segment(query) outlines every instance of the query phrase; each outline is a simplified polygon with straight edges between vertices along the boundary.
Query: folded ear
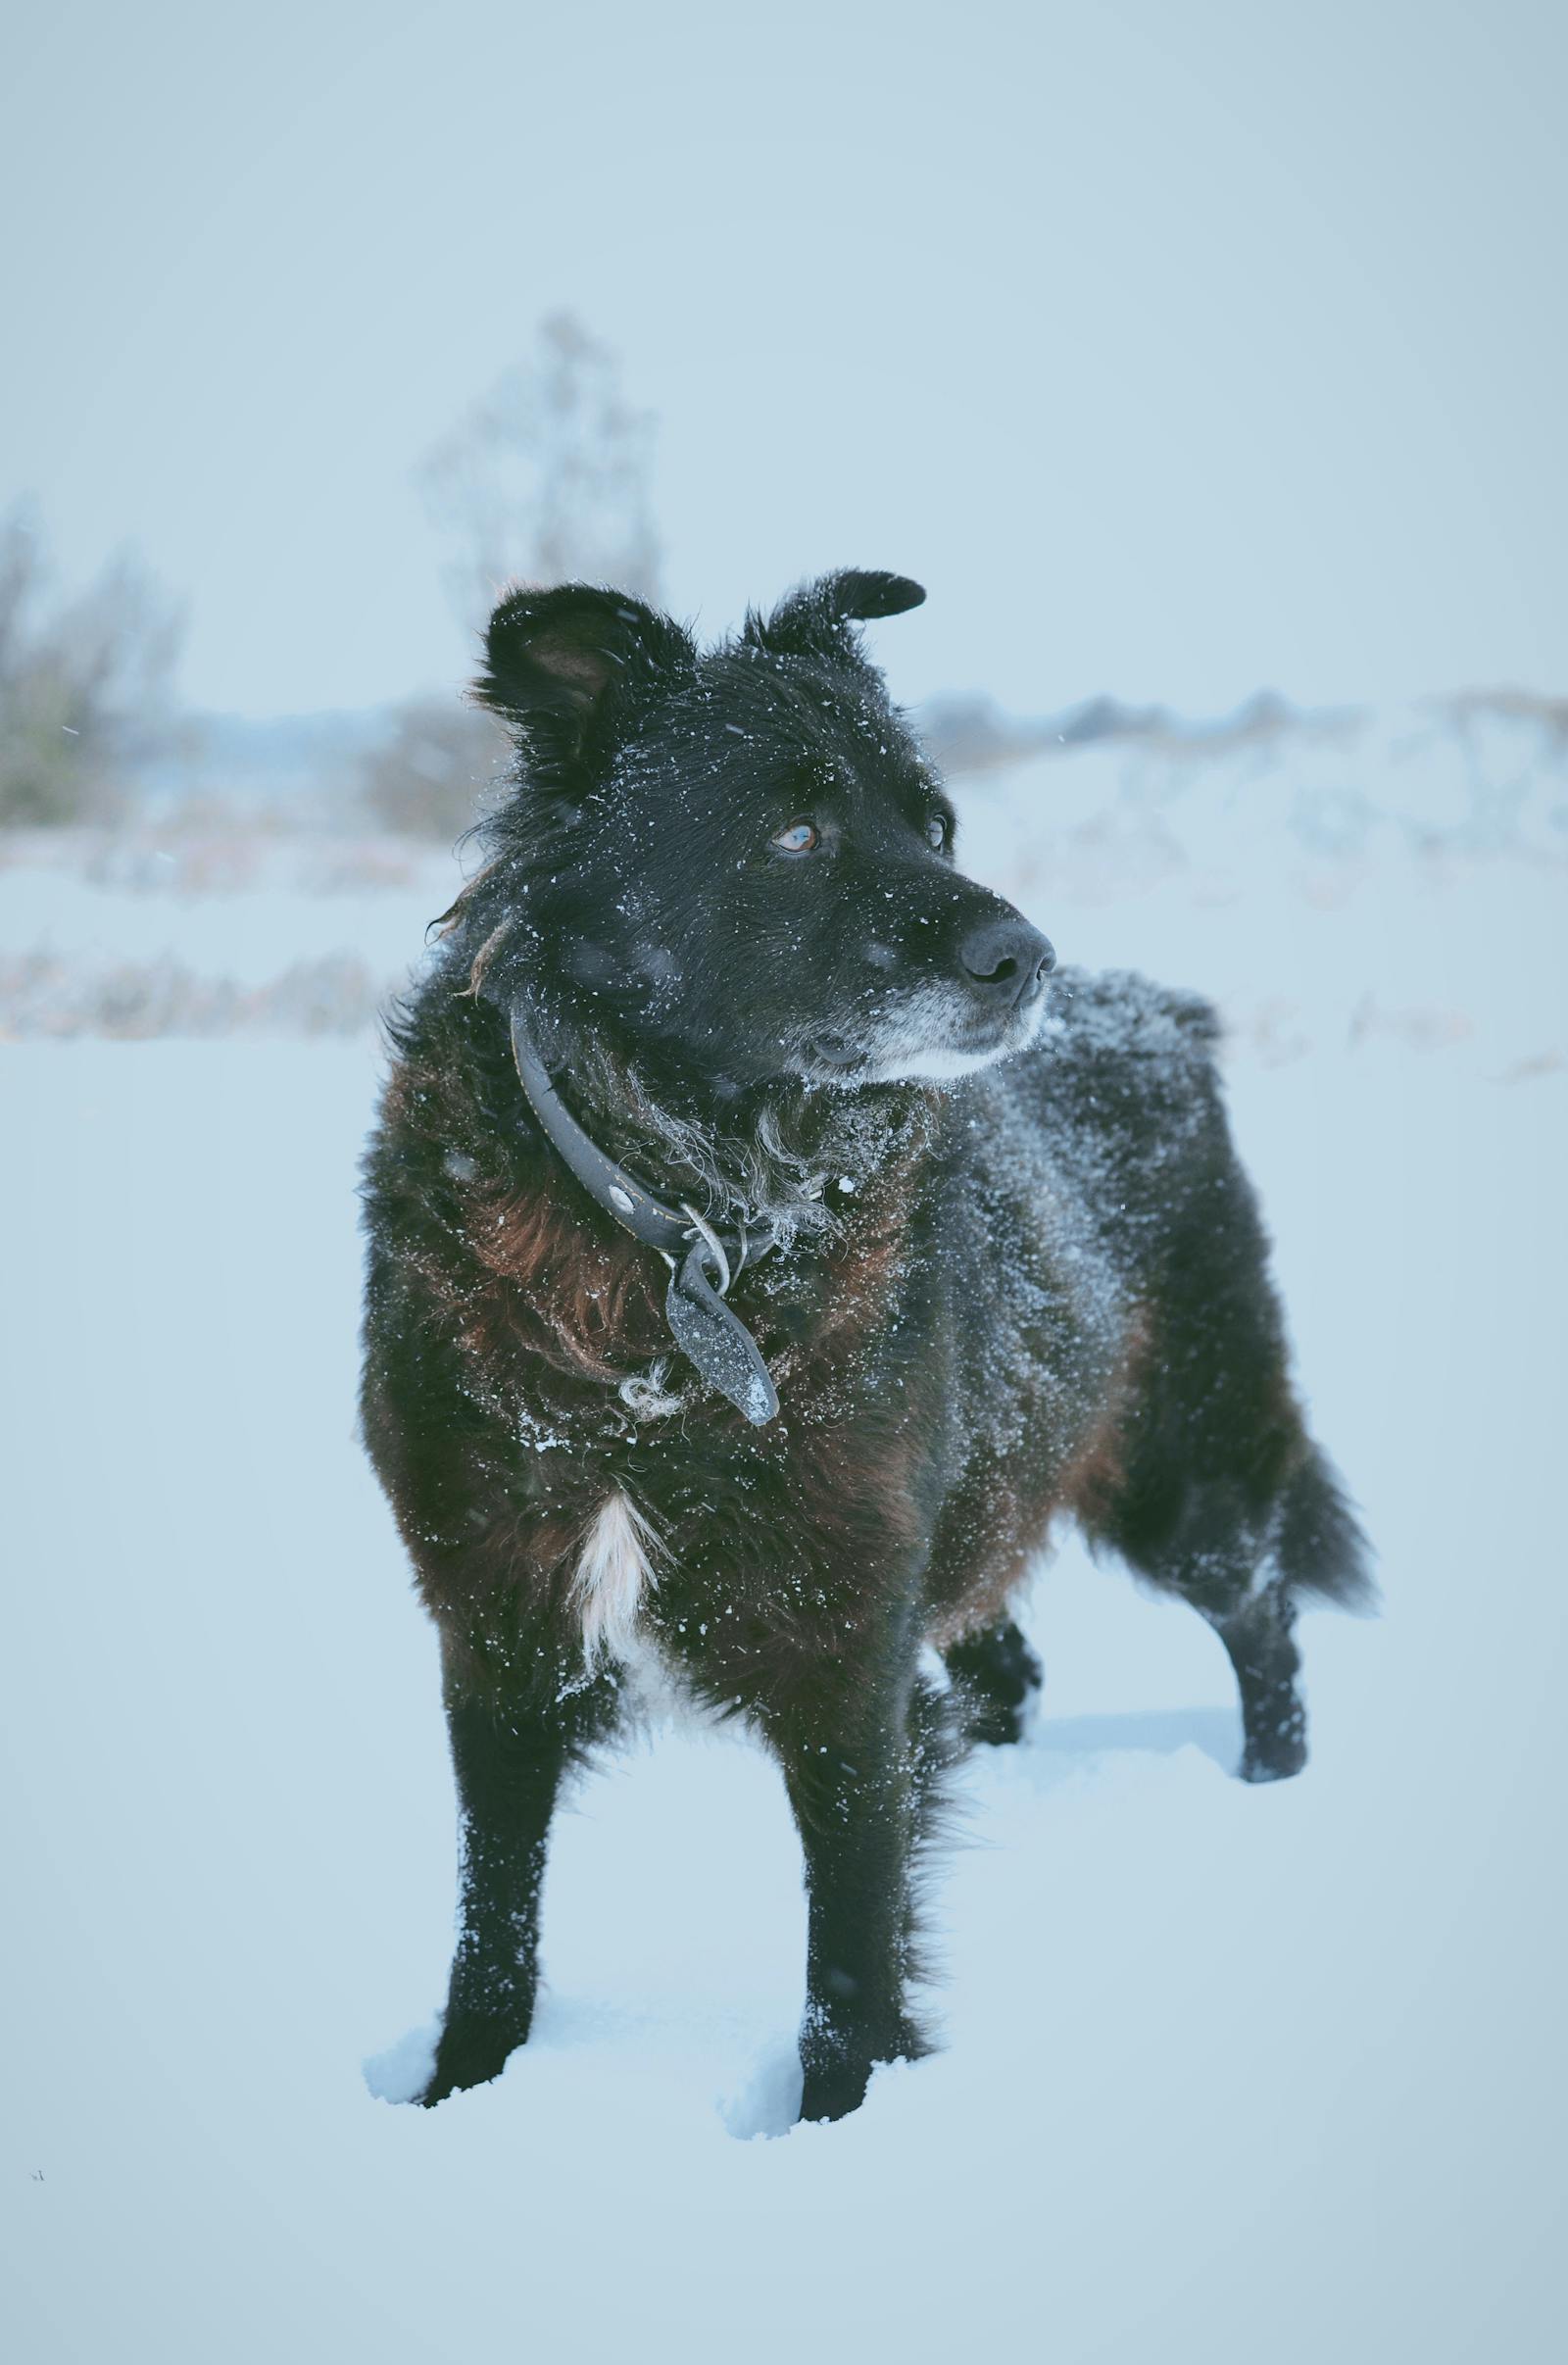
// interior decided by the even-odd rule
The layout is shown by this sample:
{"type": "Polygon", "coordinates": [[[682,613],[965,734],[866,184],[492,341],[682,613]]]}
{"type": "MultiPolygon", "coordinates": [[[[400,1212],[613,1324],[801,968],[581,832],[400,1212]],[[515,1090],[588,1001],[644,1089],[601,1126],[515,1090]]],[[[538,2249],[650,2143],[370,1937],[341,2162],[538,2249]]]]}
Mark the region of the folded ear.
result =
{"type": "Polygon", "coordinates": [[[486,634],[485,665],[473,688],[474,699],[508,720],[542,751],[567,758],[579,752],[597,723],[623,698],[672,686],[695,665],[696,646],[681,627],[630,596],[590,586],[566,585],[545,590],[523,589],[510,594],[494,610],[486,634]]]}
{"type": "Polygon", "coordinates": [[[851,629],[854,621],[897,615],[921,605],[926,597],[923,587],[908,578],[882,570],[846,569],[825,576],[789,594],[765,620],[753,613],[747,619],[743,639],[747,644],[776,653],[825,655],[843,660],[859,656],[859,637],[851,629]]]}

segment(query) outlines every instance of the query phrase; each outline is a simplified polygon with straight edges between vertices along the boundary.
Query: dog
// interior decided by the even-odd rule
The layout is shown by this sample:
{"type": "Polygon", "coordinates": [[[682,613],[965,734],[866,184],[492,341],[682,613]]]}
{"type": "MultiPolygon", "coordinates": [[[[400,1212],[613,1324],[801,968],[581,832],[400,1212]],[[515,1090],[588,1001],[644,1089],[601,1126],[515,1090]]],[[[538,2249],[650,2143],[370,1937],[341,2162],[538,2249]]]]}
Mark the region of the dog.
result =
{"type": "Polygon", "coordinates": [[[886,572],[841,571],[796,592],[714,650],[637,599],[587,585],[514,591],[493,613],[476,697],[511,726],[516,766],[424,978],[390,1021],[391,1065],[364,1174],[368,1253],[362,1430],[439,1633],[461,1824],[461,1927],[426,2105],[493,2078],[530,2033],[548,1832],[562,1782],[627,1714],[637,1654],[652,1652],[694,1703],[745,1723],[777,1756],[802,1840],[808,1900],[801,2117],[837,2120],[860,2104],[873,2066],[928,2049],[909,1993],[920,1972],[912,1878],[960,1750],[1017,1740],[1041,1674],[1008,1604],[1058,1516],[1195,1606],[1223,1640],[1240,1686],[1246,1780],[1293,1776],[1306,1755],[1293,1626],[1303,1594],[1353,1603],[1366,1588],[1363,1542],[1339,1481],[1302,1423],[1255,1199],[1231,1148],[1207,1006],[1131,975],[1076,973],[1016,909],[956,867],[954,807],[865,652],[858,625],[919,605],[919,585],[886,572]]]}

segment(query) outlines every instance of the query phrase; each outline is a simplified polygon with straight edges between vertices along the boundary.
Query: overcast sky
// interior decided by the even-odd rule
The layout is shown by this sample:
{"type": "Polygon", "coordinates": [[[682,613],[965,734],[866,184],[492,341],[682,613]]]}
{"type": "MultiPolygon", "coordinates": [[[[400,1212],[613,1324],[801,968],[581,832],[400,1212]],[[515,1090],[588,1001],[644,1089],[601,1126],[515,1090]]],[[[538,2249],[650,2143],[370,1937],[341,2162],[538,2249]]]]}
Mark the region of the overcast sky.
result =
{"type": "Polygon", "coordinates": [[[1100,689],[1215,709],[1268,682],[1310,701],[1390,697],[1504,678],[1568,692],[1564,94],[1568,11],[1555,0],[995,5],[993,0],[513,5],[53,3],[12,16],[0,64],[0,502],[34,493],[51,545],[78,576],[127,539],[191,606],[182,688],[195,703],[261,714],[372,702],[464,679],[470,665],[409,469],[557,307],[569,306],[621,356],[627,393],[660,415],[656,498],[671,606],[715,631],[800,575],[839,564],[894,567],[928,584],[928,608],[877,630],[899,695],[987,688],[1015,710],[1045,711],[1100,689]]]}

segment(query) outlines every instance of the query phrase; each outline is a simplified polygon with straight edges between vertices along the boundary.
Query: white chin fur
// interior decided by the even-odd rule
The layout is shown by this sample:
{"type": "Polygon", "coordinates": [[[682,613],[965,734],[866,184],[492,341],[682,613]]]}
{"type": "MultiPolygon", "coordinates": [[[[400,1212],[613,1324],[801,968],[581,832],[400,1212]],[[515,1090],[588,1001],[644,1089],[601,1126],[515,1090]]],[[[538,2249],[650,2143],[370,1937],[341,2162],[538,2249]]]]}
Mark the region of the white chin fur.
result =
{"type": "Polygon", "coordinates": [[[990,1066],[1025,1049],[1039,1031],[1049,996],[1041,994],[1020,1021],[1010,1025],[998,1044],[983,1051],[961,1050],[940,1040],[953,1013],[950,998],[945,996],[917,998],[902,1015],[900,1024],[887,1030],[880,1042],[867,1045],[867,1059],[852,1080],[863,1082],[926,1081],[948,1083],[990,1066]]]}
{"type": "Polygon", "coordinates": [[[867,1081],[878,1082],[917,1081],[948,1082],[988,1067],[1009,1054],[1016,1047],[1004,1042],[984,1052],[963,1052],[934,1047],[911,1053],[889,1055],[862,1071],[867,1081]]]}

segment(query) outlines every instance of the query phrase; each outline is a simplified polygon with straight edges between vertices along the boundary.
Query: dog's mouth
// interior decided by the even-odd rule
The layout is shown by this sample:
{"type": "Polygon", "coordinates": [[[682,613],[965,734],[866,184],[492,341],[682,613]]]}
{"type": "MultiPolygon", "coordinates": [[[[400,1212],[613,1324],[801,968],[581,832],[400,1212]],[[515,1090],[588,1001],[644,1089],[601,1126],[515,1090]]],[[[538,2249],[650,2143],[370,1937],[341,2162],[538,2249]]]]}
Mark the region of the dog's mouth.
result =
{"type": "Polygon", "coordinates": [[[1044,983],[1004,1013],[989,1012],[982,1016],[954,1008],[950,996],[919,995],[901,1008],[889,1010],[858,1034],[840,1028],[819,1030],[809,1039],[808,1063],[820,1080],[857,1084],[902,1081],[948,1082],[990,1065],[1026,1048],[1038,1031],[1047,1000],[1044,983]]]}

